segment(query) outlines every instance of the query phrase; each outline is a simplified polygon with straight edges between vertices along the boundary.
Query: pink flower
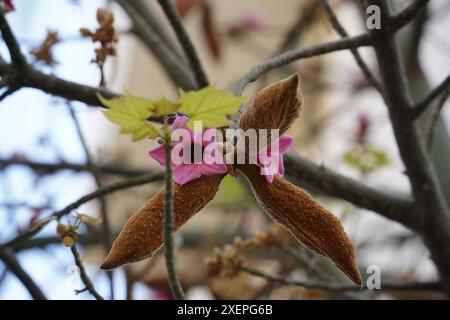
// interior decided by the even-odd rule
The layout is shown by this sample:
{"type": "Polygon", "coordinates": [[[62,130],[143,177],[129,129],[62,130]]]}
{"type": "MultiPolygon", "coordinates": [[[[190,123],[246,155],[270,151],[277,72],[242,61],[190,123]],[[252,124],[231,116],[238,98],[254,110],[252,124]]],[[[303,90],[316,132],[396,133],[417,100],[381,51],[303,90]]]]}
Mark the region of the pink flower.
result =
{"type": "Polygon", "coordinates": [[[265,177],[265,178],[268,183],[272,183],[274,175],[277,174],[280,176],[284,176],[284,170],[283,155],[292,144],[294,139],[288,135],[282,135],[278,141],[278,148],[276,148],[276,142],[267,147],[267,149],[261,150],[257,155],[258,164],[261,168],[261,172],[265,177]]]}
{"type": "Polygon", "coordinates": [[[357,120],[358,127],[356,132],[355,139],[357,143],[363,145],[367,137],[370,125],[370,121],[369,117],[365,114],[362,113],[358,115],[357,120]]]}
{"type": "Polygon", "coordinates": [[[252,30],[260,30],[266,28],[268,25],[267,20],[263,13],[261,11],[257,10],[251,10],[245,18],[244,22],[247,27],[248,28],[252,30]]]}
{"type": "MultiPolygon", "coordinates": [[[[199,178],[203,175],[208,175],[223,174],[228,171],[226,165],[222,163],[217,163],[207,164],[203,158],[199,161],[190,161],[190,163],[184,163],[182,160],[179,164],[172,161],[173,175],[173,179],[177,184],[182,185],[199,178]]],[[[203,150],[207,148],[212,149],[212,153],[219,151],[214,148],[215,140],[215,129],[205,129],[200,133],[196,133],[184,127],[189,118],[185,116],[177,117],[170,129],[174,130],[184,128],[189,132],[190,137],[189,141],[184,141],[186,140],[172,142],[173,151],[178,150],[182,151],[188,149],[192,150],[199,147],[203,150]],[[212,137],[209,141],[203,141],[206,134],[212,137]]],[[[164,146],[159,146],[149,151],[149,155],[159,163],[164,166],[166,165],[165,148],[164,146]]],[[[172,152],[172,160],[174,155],[172,152]]],[[[184,156],[181,153],[180,156],[184,156]]]]}

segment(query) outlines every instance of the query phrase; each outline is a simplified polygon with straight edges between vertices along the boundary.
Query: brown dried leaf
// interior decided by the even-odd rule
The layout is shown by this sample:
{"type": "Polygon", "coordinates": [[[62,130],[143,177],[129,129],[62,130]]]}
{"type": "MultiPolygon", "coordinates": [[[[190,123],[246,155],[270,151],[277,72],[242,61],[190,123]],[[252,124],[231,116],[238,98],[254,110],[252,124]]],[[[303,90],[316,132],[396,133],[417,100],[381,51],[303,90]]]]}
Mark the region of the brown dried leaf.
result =
{"type": "MultiPolygon", "coordinates": [[[[239,128],[244,130],[251,129],[280,129],[279,136],[289,129],[289,128],[300,113],[303,100],[299,86],[300,80],[299,75],[295,74],[287,78],[277,82],[261,90],[245,105],[243,114],[240,119],[239,128]]],[[[268,141],[270,144],[270,130],[268,133],[268,141]]]]}
{"type": "Polygon", "coordinates": [[[276,176],[271,184],[266,182],[264,176],[260,174],[260,168],[255,165],[238,165],[237,169],[245,175],[251,185],[257,199],[262,208],[276,221],[289,230],[295,238],[312,250],[329,258],[353,281],[361,286],[362,282],[361,276],[355,260],[355,252],[351,242],[344,230],[338,218],[331,213],[317,202],[307,193],[287,181],[283,177],[276,176]]]}
{"type": "MultiPolygon", "coordinates": [[[[152,255],[164,243],[163,228],[163,212],[165,189],[163,189],[156,194],[137,212],[129,219],[113,244],[110,252],[101,266],[102,269],[110,269],[115,268],[127,263],[136,262],[144,259],[152,255]]],[[[203,176],[182,186],[175,184],[174,189],[174,229],[177,230],[191,218],[196,213],[212,200],[218,190],[219,185],[224,175],[214,175],[212,176],[203,176]]]]}
{"type": "Polygon", "coordinates": [[[211,54],[216,60],[220,60],[222,51],[220,39],[220,35],[216,29],[213,12],[209,4],[208,5],[205,1],[202,6],[202,19],[201,21],[202,25],[202,29],[207,46],[211,54]]]}

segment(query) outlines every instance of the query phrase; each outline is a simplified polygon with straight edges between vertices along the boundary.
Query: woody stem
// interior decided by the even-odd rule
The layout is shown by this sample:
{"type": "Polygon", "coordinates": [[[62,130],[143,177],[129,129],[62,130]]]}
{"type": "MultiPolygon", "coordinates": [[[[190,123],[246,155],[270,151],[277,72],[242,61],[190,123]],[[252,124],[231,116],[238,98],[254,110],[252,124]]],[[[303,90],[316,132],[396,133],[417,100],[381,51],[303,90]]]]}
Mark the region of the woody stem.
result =
{"type": "Polygon", "coordinates": [[[168,120],[166,116],[164,119],[164,133],[165,147],[166,169],[165,179],[166,187],[164,205],[164,215],[163,224],[165,244],[165,258],[169,284],[173,297],[177,300],[186,300],[176,269],[176,260],[174,252],[173,233],[174,226],[173,207],[173,189],[172,176],[171,147],[171,138],[168,126],[168,120]]]}

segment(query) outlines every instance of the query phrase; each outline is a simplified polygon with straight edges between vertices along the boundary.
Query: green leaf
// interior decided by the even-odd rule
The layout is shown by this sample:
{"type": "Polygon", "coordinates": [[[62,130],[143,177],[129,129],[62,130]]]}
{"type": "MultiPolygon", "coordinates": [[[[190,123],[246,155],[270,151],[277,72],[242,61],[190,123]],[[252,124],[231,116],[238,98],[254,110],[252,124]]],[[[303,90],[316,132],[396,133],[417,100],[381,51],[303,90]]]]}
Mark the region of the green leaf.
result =
{"type": "Polygon", "coordinates": [[[198,91],[185,92],[180,89],[180,99],[181,105],[179,112],[186,114],[189,116],[188,126],[192,128],[194,121],[202,121],[203,127],[208,127],[212,128],[224,126],[230,123],[226,116],[235,113],[246,99],[245,97],[236,97],[228,92],[215,89],[213,86],[209,86],[198,91]]]}
{"type": "Polygon", "coordinates": [[[212,201],[210,205],[225,211],[229,211],[244,210],[248,209],[255,205],[255,201],[253,196],[251,192],[242,181],[227,174],[222,181],[218,192],[212,201]]]}
{"type": "Polygon", "coordinates": [[[153,109],[155,108],[152,101],[127,94],[125,96],[109,100],[103,97],[99,93],[97,96],[103,105],[109,108],[109,110],[103,112],[106,117],[112,122],[120,126],[121,128],[121,133],[127,133],[132,134],[132,140],[137,141],[147,137],[156,138],[159,136],[159,132],[157,128],[147,121],[148,118],[153,115],[153,109]]]}
{"type": "Polygon", "coordinates": [[[387,165],[389,161],[386,155],[383,151],[373,149],[366,147],[357,147],[347,152],[344,156],[344,160],[348,165],[357,169],[364,174],[372,172],[383,167],[387,165]]]}
{"type": "Polygon", "coordinates": [[[179,108],[181,103],[177,102],[173,102],[163,97],[158,100],[154,101],[152,101],[154,106],[154,107],[153,111],[154,115],[158,116],[162,115],[176,112],[179,108]]]}

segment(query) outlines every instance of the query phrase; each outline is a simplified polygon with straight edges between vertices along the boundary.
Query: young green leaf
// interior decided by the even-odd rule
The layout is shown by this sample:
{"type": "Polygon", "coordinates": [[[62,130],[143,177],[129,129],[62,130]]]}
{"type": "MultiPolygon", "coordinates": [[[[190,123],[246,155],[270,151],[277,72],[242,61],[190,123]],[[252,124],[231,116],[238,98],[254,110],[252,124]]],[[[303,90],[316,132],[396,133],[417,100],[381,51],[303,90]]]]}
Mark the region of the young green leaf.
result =
{"type": "Polygon", "coordinates": [[[192,128],[194,121],[202,121],[203,127],[212,127],[210,128],[225,126],[229,122],[226,116],[235,113],[246,99],[245,97],[236,97],[225,91],[218,90],[211,86],[206,87],[206,88],[196,91],[185,92],[180,89],[180,98],[181,106],[178,111],[182,113],[187,114],[190,118],[187,125],[192,128]]]}
{"type": "Polygon", "coordinates": [[[358,146],[345,154],[343,158],[345,163],[361,172],[362,174],[366,174],[372,172],[385,166],[389,163],[389,161],[386,155],[383,151],[377,150],[367,147],[360,147],[358,146]]]}
{"type": "Polygon", "coordinates": [[[155,116],[159,116],[176,112],[179,108],[181,103],[177,102],[173,102],[163,97],[158,100],[152,101],[154,108],[153,107],[153,112],[155,116]]]}
{"type": "Polygon", "coordinates": [[[98,94],[98,97],[102,104],[109,108],[109,110],[103,111],[104,115],[112,122],[120,126],[121,128],[121,133],[128,133],[132,134],[132,140],[137,141],[148,137],[153,138],[157,138],[159,135],[158,129],[146,120],[153,114],[154,106],[152,101],[127,94],[125,96],[109,100],[98,94]]]}

